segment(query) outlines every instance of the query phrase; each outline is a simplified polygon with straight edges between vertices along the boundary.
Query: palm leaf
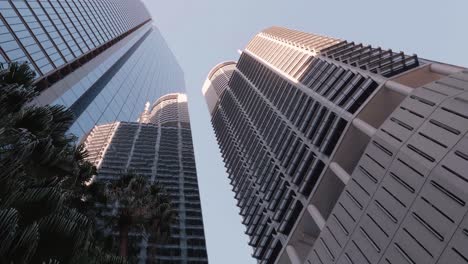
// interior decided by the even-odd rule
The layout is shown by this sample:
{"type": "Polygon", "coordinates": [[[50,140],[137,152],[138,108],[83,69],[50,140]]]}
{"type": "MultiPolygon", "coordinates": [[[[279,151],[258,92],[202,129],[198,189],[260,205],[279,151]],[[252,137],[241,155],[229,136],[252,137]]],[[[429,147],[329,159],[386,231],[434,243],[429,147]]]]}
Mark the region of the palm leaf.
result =
{"type": "Polygon", "coordinates": [[[50,259],[46,260],[42,261],[42,263],[40,264],[60,264],[62,263],[58,260],[54,259],[50,259]]]}
{"type": "Polygon", "coordinates": [[[28,159],[31,154],[35,149],[39,142],[36,136],[24,129],[7,128],[0,131],[0,156],[2,161],[16,161],[20,162],[28,159]]]}
{"type": "Polygon", "coordinates": [[[34,257],[37,259],[45,259],[48,257],[52,256],[56,259],[66,262],[78,254],[80,250],[87,247],[88,242],[91,236],[92,222],[85,216],[74,210],[65,210],[59,213],[50,215],[41,219],[38,221],[40,233],[41,234],[39,247],[38,248],[38,254],[34,257]]]}
{"type": "Polygon", "coordinates": [[[82,146],[76,147],[75,143],[76,137],[67,133],[74,120],[73,114],[62,106],[27,106],[38,94],[32,84],[36,74],[26,64],[11,63],[7,70],[0,70],[0,263],[36,263],[47,264],[70,263],[80,255],[87,256],[88,261],[81,263],[126,263],[121,259],[102,252],[98,254],[92,253],[96,246],[89,246],[92,237],[93,223],[87,216],[67,207],[75,206],[87,214],[93,213],[89,205],[79,207],[83,198],[87,196],[83,182],[89,179],[91,174],[95,174],[95,167],[86,161],[87,155],[82,146]]]}
{"type": "Polygon", "coordinates": [[[0,76],[0,81],[4,83],[11,84],[16,84],[25,85],[27,86],[31,85],[34,80],[36,76],[36,73],[29,67],[28,63],[23,63],[13,62],[9,64],[7,71],[2,72],[0,76]]]}
{"type": "Polygon", "coordinates": [[[35,255],[39,240],[39,229],[37,223],[32,223],[34,224],[28,226],[18,234],[12,242],[12,244],[9,250],[10,259],[14,260],[13,263],[29,263],[32,258],[35,255]]]}
{"type": "Polygon", "coordinates": [[[13,125],[16,128],[20,128],[25,129],[29,131],[33,134],[40,138],[49,136],[51,130],[53,125],[53,117],[52,113],[48,107],[27,107],[22,110],[15,116],[16,118],[13,125]]]}
{"type": "Polygon", "coordinates": [[[73,113],[64,106],[60,105],[55,105],[51,106],[47,106],[51,114],[54,121],[54,124],[52,130],[52,136],[64,136],[73,124],[75,120],[75,117],[73,113]]]}
{"type": "Polygon", "coordinates": [[[87,252],[84,252],[80,255],[75,258],[71,263],[74,264],[128,264],[128,262],[122,257],[113,255],[105,252],[100,248],[96,246],[90,248],[87,252]]]}
{"type": "Polygon", "coordinates": [[[171,198],[163,186],[158,183],[151,184],[147,178],[142,176],[137,175],[132,172],[124,172],[120,179],[115,182],[101,182],[105,189],[103,193],[107,198],[109,204],[118,204],[118,216],[115,222],[119,223],[124,220],[131,226],[139,226],[148,232],[154,241],[164,241],[170,236],[171,226],[174,222],[176,218],[176,212],[172,209],[171,198]]]}
{"type": "Polygon", "coordinates": [[[14,113],[16,113],[35,97],[37,96],[37,92],[33,89],[27,86],[20,86],[16,84],[0,84],[0,111],[1,117],[7,117],[14,113]]]}
{"type": "Polygon", "coordinates": [[[18,219],[19,221],[18,211],[12,208],[0,210],[0,256],[5,256],[8,251],[12,243],[18,228],[18,219]]]}
{"type": "Polygon", "coordinates": [[[57,187],[45,187],[41,188],[33,188],[15,192],[5,202],[5,206],[15,208],[21,212],[21,220],[22,224],[28,225],[41,218],[57,211],[63,206],[64,200],[63,191],[57,187]]]}
{"type": "Polygon", "coordinates": [[[89,154],[84,144],[81,144],[77,146],[75,150],[75,160],[80,161],[84,161],[88,159],[89,158],[89,154]]]}

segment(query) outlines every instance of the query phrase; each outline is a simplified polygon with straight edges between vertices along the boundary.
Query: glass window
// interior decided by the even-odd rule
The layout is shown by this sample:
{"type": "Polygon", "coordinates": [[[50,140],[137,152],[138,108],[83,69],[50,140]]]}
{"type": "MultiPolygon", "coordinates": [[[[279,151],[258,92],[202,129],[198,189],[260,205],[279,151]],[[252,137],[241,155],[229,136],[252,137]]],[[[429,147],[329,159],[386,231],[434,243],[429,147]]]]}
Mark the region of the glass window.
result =
{"type": "Polygon", "coordinates": [[[93,102],[88,106],[87,111],[93,119],[94,120],[96,121],[99,120],[102,114],[102,113],[101,109],[97,106],[96,102],[93,102]]]}
{"type": "Polygon", "coordinates": [[[61,98],[63,101],[65,106],[70,107],[78,98],[78,96],[71,90],[73,89],[68,89],[61,97],[61,98]]]}
{"type": "Polygon", "coordinates": [[[107,100],[103,93],[101,93],[96,97],[95,101],[101,112],[104,112],[107,107],[109,100],[107,100]]]}
{"type": "Polygon", "coordinates": [[[85,133],[87,133],[94,127],[95,123],[95,122],[92,118],[87,111],[84,111],[77,121],[85,133]]]}
{"type": "Polygon", "coordinates": [[[79,138],[81,137],[85,134],[84,130],[80,127],[79,122],[75,122],[71,128],[70,128],[68,132],[69,132],[73,134],[77,137],[79,138]]]}
{"type": "Polygon", "coordinates": [[[101,115],[100,123],[109,123],[114,121],[115,119],[116,121],[116,115],[112,110],[110,107],[109,108],[108,107],[102,116],[101,115]]]}

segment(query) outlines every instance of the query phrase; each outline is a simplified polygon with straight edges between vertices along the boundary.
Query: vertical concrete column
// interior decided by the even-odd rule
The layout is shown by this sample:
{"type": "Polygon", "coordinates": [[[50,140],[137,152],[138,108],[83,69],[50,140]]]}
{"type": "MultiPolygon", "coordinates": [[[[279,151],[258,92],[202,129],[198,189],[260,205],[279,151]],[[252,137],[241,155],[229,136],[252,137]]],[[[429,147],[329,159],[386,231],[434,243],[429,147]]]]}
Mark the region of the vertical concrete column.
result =
{"type": "Polygon", "coordinates": [[[286,248],[286,251],[288,255],[291,262],[291,264],[302,264],[299,256],[296,250],[292,245],[288,245],[286,248]]]}
{"type": "Polygon", "coordinates": [[[355,127],[370,137],[373,137],[377,130],[373,126],[362,120],[358,118],[357,118],[353,120],[352,123],[355,127]]]}
{"type": "Polygon", "coordinates": [[[323,229],[326,223],[326,221],[317,208],[313,205],[309,205],[307,208],[308,211],[311,216],[312,217],[319,228],[321,230],[323,229]]]}
{"type": "Polygon", "coordinates": [[[345,185],[348,183],[351,177],[340,165],[335,162],[332,162],[329,167],[330,167],[331,170],[336,174],[338,178],[340,178],[345,185]]]}

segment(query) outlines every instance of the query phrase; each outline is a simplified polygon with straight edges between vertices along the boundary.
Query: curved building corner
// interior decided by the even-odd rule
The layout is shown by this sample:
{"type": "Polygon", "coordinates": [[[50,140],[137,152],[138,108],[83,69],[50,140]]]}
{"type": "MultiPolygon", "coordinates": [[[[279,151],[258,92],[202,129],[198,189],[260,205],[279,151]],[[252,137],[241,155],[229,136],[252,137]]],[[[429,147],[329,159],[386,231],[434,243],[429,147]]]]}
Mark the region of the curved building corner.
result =
{"type": "Polygon", "coordinates": [[[210,115],[215,109],[216,105],[223,93],[226,89],[231,76],[235,69],[236,62],[232,61],[228,61],[219,64],[214,67],[210,72],[203,86],[202,91],[209,109],[210,115]]]}

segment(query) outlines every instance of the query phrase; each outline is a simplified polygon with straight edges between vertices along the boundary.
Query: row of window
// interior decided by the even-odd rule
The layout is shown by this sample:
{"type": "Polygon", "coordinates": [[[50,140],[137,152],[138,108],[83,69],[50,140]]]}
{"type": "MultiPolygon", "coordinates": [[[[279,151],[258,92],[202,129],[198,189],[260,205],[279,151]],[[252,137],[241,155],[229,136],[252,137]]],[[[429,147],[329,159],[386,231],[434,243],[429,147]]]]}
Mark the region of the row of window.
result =
{"type": "MultiPolygon", "coordinates": [[[[191,144],[191,137],[186,129],[179,134],[185,137],[179,139],[178,129],[170,128],[159,128],[151,124],[121,123],[117,126],[111,125],[97,126],[87,139],[86,144],[95,147],[94,136],[99,143],[104,145],[101,150],[106,149],[100,171],[99,179],[111,179],[116,177],[122,170],[127,168],[127,163],[133,168],[136,173],[152,177],[164,184],[173,199],[173,207],[179,211],[181,202],[180,183],[180,174],[178,140],[191,144]],[[156,145],[159,140],[161,143],[158,149],[156,145]],[[152,164],[156,164],[154,172],[152,164]],[[112,141],[107,139],[112,136],[112,141]],[[104,146],[110,144],[108,148],[104,146]]],[[[173,250],[165,247],[155,251],[159,258],[164,259],[179,258],[184,255],[194,258],[206,259],[206,252],[204,241],[203,223],[195,169],[194,169],[184,178],[183,203],[188,217],[184,217],[178,220],[184,222],[173,226],[172,240],[187,240],[186,247],[182,248],[178,241],[173,250]],[[182,227],[184,231],[184,237],[180,237],[182,227]],[[187,252],[182,254],[182,250],[187,252]]],[[[186,149],[183,154],[186,160],[194,160],[193,150],[186,149]]],[[[149,249],[147,258],[151,259],[153,253],[149,249]]]]}
{"type": "Polygon", "coordinates": [[[150,18],[149,14],[141,3],[134,1],[99,1],[95,0],[85,1],[78,1],[74,0],[60,1],[53,0],[45,1],[0,1],[1,18],[0,31],[1,38],[0,45],[8,57],[8,61],[26,61],[31,62],[40,76],[48,73],[100,46],[137,26],[150,18]]]}
{"type": "Polygon", "coordinates": [[[305,120],[300,118],[310,111],[297,111],[303,110],[305,100],[313,101],[313,99],[319,100],[324,102],[328,101],[346,110],[351,113],[355,113],[359,108],[377,88],[378,84],[370,78],[366,78],[359,74],[355,73],[319,59],[314,59],[300,81],[320,96],[317,98],[312,98],[289,82],[284,79],[253,58],[248,55],[244,54],[240,58],[238,65],[239,70],[285,115],[298,126],[303,125],[305,120]]]}
{"type": "Polygon", "coordinates": [[[304,71],[310,63],[311,55],[304,50],[296,49],[286,44],[272,41],[266,38],[260,37],[262,36],[257,36],[250,42],[247,48],[251,52],[260,57],[286,74],[294,78],[298,78],[302,75],[304,71]]]}
{"type": "Polygon", "coordinates": [[[310,92],[297,87],[245,52],[237,64],[238,72],[233,73],[230,79],[227,91],[220,96],[219,103],[212,116],[212,121],[221,150],[243,218],[243,222],[247,227],[246,233],[250,236],[250,245],[254,247],[254,256],[262,263],[273,262],[283,246],[275,234],[280,233],[288,235],[304,207],[301,201],[301,195],[308,198],[324,169],[327,159],[333,152],[347,125],[347,121],[337,111],[340,107],[353,115],[371,95],[379,85],[375,81],[358,73],[336,65],[320,57],[311,57],[288,44],[318,52],[327,51],[326,56],[335,55],[333,59],[358,67],[365,65],[364,69],[386,76],[394,75],[404,70],[417,66],[417,59],[400,54],[391,53],[377,57],[366,49],[355,47],[340,51],[335,47],[342,47],[344,42],[294,31],[271,28],[269,33],[255,37],[248,46],[248,50],[274,66],[287,75],[297,77],[304,86],[309,88],[310,92]],[[280,41],[275,43],[271,37],[280,41]]]}
{"type": "MultiPolygon", "coordinates": [[[[333,151],[347,123],[321,102],[308,95],[244,53],[236,66],[249,81],[238,72],[234,72],[229,83],[229,90],[222,95],[213,116],[213,123],[230,178],[244,219],[243,223],[247,226],[247,233],[251,238],[250,243],[255,249],[254,255],[262,262],[268,263],[267,252],[273,254],[277,245],[276,231],[288,235],[298,216],[304,207],[298,196],[299,192],[306,197],[310,195],[324,169],[325,165],[321,155],[329,156],[333,151]],[[273,218],[269,219],[267,211],[272,213],[273,218]]],[[[346,81],[340,79],[345,70],[336,68],[327,72],[331,74],[325,75],[323,71],[315,73],[321,77],[317,79],[315,92],[330,95],[329,90],[338,85],[345,87],[346,81]]],[[[374,89],[368,89],[368,96],[374,89]]]]}
{"type": "MultiPolygon", "coordinates": [[[[271,225],[272,221],[265,214],[265,206],[260,201],[259,196],[252,195],[255,184],[251,175],[245,167],[245,160],[240,151],[237,140],[233,136],[231,127],[221,108],[218,108],[213,115],[213,124],[217,138],[220,143],[221,150],[236,196],[238,200],[238,206],[242,208],[241,214],[244,218],[244,222],[247,226],[247,233],[251,238],[249,244],[255,247],[254,257],[259,259],[260,263],[272,263],[281,250],[282,246],[280,241],[272,238],[277,234],[271,225]],[[248,202],[251,206],[245,206],[248,202]],[[263,238],[261,243],[260,238],[263,238]]],[[[270,176],[270,172],[265,172],[257,175],[265,177],[270,176]]],[[[265,164],[270,162],[265,162],[266,153],[260,160],[265,164]]],[[[256,169],[263,168],[263,166],[257,166],[256,169]]]]}
{"type": "MultiPolygon", "coordinates": [[[[223,156],[231,157],[225,160],[228,170],[235,170],[230,175],[238,203],[241,208],[241,214],[244,218],[244,224],[246,224],[248,229],[248,233],[251,237],[251,244],[256,242],[252,236],[252,235],[259,227],[258,223],[251,221],[256,212],[264,210],[264,205],[260,202],[258,194],[257,196],[251,195],[256,192],[254,190],[255,183],[246,167],[244,158],[240,152],[240,147],[237,146],[237,140],[233,140],[234,137],[231,126],[223,110],[222,109],[218,109],[213,117],[215,130],[218,140],[222,141],[229,137],[229,140],[224,144],[220,144],[223,156]],[[220,120],[222,122],[216,122],[216,119],[220,120]]],[[[262,259],[258,255],[257,258],[262,259]]]]}
{"type": "MultiPolygon", "coordinates": [[[[233,140],[233,136],[229,130],[231,129],[229,123],[225,123],[224,119],[220,113],[224,111],[219,108],[213,117],[213,123],[215,127],[215,131],[219,140],[225,142],[220,144],[224,156],[228,155],[229,159],[225,159],[229,171],[232,167],[233,163],[237,163],[234,166],[235,176],[232,172],[230,176],[235,189],[241,184],[240,190],[245,190],[242,192],[236,191],[236,198],[239,199],[239,206],[242,208],[241,213],[244,217],[244,223],[247,224],[247,231],[251,238],[251,245],[256,246],[257,250],[254,256],[259,259],[263,258],[268,259],[272,252],[270,245],[273,240],[272,238],[276,233],[273,227],[267,227],[265,226],[267,222],[271,223],[262,212],[265,210],[261,203],[259,203],[259,196],[253,196],[254,190],[255,183],[250,180],[248,173],[240,163],[245,162],[243,156],[232,154],[236,151],[240,151],[236,141],[233,140]],[[262,237],[270,237],[268,241],[265,240],[261,243],[259,242],[262,237]],[[261,224],[258,223],[260,215],[264,217],[261,224]],[[251,206],[245,206],[245,204],[249,204],[251,206]],[[229,144],[230,146],[226,148],[229,144]]],[[[257,158],[257,160],[262,160],[262,158],[257,158]]],[[[268,175],[268,172],[263,175],[268,175]]]]}
{"type": "MultiPolygon", "coordinates": [[[[182,75],[178,75],[181,71],[175,60],[169,59],[164,59],[164,66],[161,62],[161,58],[169,58],[173,55],[168,56],[164,41],[161,35],[154,29],[138,48],[127,60],[123,65],[100,90],[102,90],[91,98],[92,102],[86,108],[70,131],[79,137],[88,132],[94,125],[99,124],[112,122],[116,120],[121,121],[133,121],[137,120],[144,108],[145,103],[154,101],[162,95],[175,91],[182,91],[184,87],[182,75]]],[[[66,92],[56,103],[62,104],[69,96],[66,92]]],[[[74,97],[67,101],[75,102],[79,97],[74,97]]]]}
{"type": "Polygon", "coordinates": [[[374,48],[369,45],[366,46],[352,42],[344,41],[340,43],[323,50],[322,53],[325,56],[344,63],[387,77],[391,77],[403,72],[419,66],[419,61],[417,55],[409,56],[401,52],[397,53],[390,50],[384,50],[381,48],[374,48]]]}
{"type": "MultiPolygon", "coordinates": [[[[241,213],[244,217],[244,222],[248,227],[251,233],[251,244],[255,246],[258,251],[254,256],[261,260],[264,256],[272,244],[276,233],[275,228],[276,224],[269,224],[267,228],[252,221],[257,212],[265,212],[264,209],[268,206],[268,202],[258,190],[259,186],[257,186],[253,178],[249,175],[248,171],[243,170],[245,173],[239,175],[237,171],[232,172],[234,173],[233,181],[238,181],[234,188],[238,186],[241,191],[237,193],[236,198],[239,199],[239,205],[241,208],[241,213]],[[265,236],[271,238],[267,241],[263,240],[265,236]],[[256,241],[261,238],[263,239],[258,242],[258,247],[256,241]]],[[[230,124],[233,136],[238,138],[239,146],[237,155],[244,156],[241,158],[251,162],[252,166],[248,165],[245,161],[243,166],[238,163],[237,168],[247,167],[250,169],[259,169],[256,163],[272,159],[263,146],[255,132],[246,118],[242,113],[242,109],[232,109],[236,104],[230,93],[225,93],[220,104],[225,110],[216,112],[225,114],[225,118],[230,124]]],[[[270,183],[275,179],[279,179],[265,173],[266,177],[272,177],[264,183],[266,184],[270,183]]],[[[283,216],[276,220],[283,221],[283,216]]],[[[229,171],[230,164],[226,159],[229,171]]],[[[252,174],[255,178],[260,175],[252,174]]],[[[225,154],[227,152],[222,150],[225,154]]]]}
{"type": "Polygon", "coordinates": [[[324,49],[331,46],[341,42],[341,40],[329,37],[323,36],[307,33],[285,28],[277,27],[270,27],[262,32],[261,34],[269,37],[270,38],[278,40],[310,51],[319,52],[324,49]]]}
{"type": "MultiPolygon", "coordinates": [[[[307,147],[303,143],[294,133],[285,133],[280,130],[279,134],[284,137],[272,142],[266,142],[271,145],[273,153],[275,153],[281,164],[287,171],[288,178],[295,176],[296,183],[300,188],[301,193],[307,197],[310,193],[323,169],[323,162],[319,161],[312,163],[310,159],[304,159],[307,147]],[[301,162],[301,171],[295,175],[296,169],[299,167],[299,162],[301,162]],[[280,142],[280,144],[275,143],[280,142]]],[[[289,232],[295,218],[302,211],[302,205],[300,203],[295,203],[295,192],[288,189],[289,184],[283,181],[281,176],[275,174],[271,175],[271,170],[266,172],[271,178],[259,189],[265,193],[264,199],[269,203],[268,209],[275,213],[274,220],[280,223],[284,226],[281,231],[289,232]],[[275,194],[272,200],[272,193],[275,194]]],[[[241,85],[242,80],[236,72],[231,79],[231,91],[242,91],[241,94],[236,94],[238,99],[242,102],[246,98],[253,100],[247,103],[246,111],[255,124],[257,120],[271,115],[262,111],[268,108],[255,93],[249,93],[250,89],[245,85],[241,85]],[[255,110],[251,106],[255,105],[255,110]]],[[[259,161],[258,156],[254,155],[253,159],[259,161]]],[[[265,138],[265,134],[262,134],[263,138],[265,138]]],[[[260,133],[266,132],[259,130],[260,133]]],[[[272,129],[266,129],[268,132],[272,129]]],[[[263,175],[255,173],[258,176],[263,175]]]]}
{"type": "MultiPolygon", "coordinates": [[[[249,44],[248,49],[271,63],[270,57],[275,56],[286,56],[288,60],[297,62],[296,66],[299,67],[306,65],[299,57],[291,54],[285,55],[287,52],[284,48],[281,51],[274,47],[281,46],[294,46],[300,49],[312,51],[324,56],[349,65],[376,73],[386,77],[391,77],[420,65],[417,55],[408,56],[402,52],[397,53],[390,50],[385,50],[381,48],[374,48],[369,45],[365,45],[307,33],[297,31],[289,29],[276,27],[271,27],[258,35],[249,44]],[[271,39],[284,43],[282,45],[275,43],[271,39]]],[[[291,70],[286,70],[279,66],[280,69],[289,74],[291,70]]],[[[282,65],[281,63],[272,63],[276,66],[282,65]]],[[[296,75],[291,76],[296,77],[296,75]]]]}

